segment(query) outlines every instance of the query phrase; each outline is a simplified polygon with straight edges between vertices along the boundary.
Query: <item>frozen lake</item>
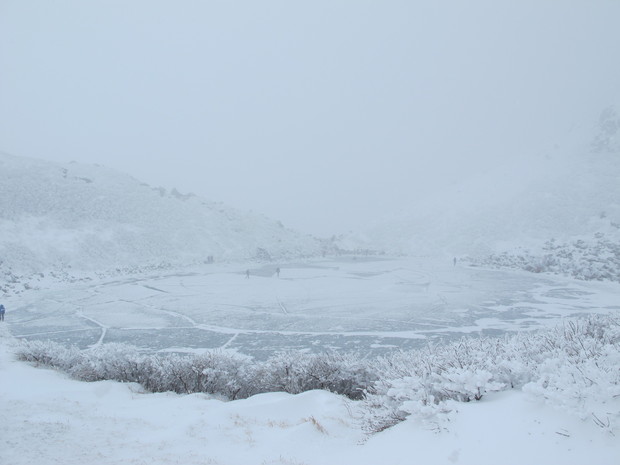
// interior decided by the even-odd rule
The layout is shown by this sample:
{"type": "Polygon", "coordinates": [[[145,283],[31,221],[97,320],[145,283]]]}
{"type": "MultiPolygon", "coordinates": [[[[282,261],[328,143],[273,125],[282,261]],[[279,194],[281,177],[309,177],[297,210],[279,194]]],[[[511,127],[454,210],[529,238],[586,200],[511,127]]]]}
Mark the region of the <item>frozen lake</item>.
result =
{"type": "Polygon", "coordinates": [[[430,341],[457,338],[464,334],[497,335],[511,331],[529,330],[557,324],[561,319],[591,313],[610,313],[620,311],[620,285],[615,283],[582,282],[560,277],[513,271],[488,270],[452,264],[450,260],[441,261],[421,258],[396,259],[343,259],[267,265],[209,265],[183,272],[114,279],[30,292],[7,299],[7,320],[14,336],[32,339],[48,339],[85,348],[108,342],[126,342],[151,351],[197,351],[219,348],[232,349],[262,359],[279,350],[296,349],[311,351],[336,350],[356,351],[365,355],[423,346],[430,341]],[[277,266],[282,270],[278,278],[275,273],[277,266]],[[249,267],[250,279],[244,274],[249,267]]]}

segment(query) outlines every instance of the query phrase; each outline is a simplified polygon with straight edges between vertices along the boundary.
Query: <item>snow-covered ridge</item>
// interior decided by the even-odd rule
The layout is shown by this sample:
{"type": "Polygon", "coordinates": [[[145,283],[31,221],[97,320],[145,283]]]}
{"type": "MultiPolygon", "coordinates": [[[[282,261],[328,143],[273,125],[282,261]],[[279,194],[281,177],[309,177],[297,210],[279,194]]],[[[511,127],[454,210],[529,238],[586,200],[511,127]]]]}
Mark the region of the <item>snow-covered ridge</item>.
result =
{"type": "Polygon", "coordinates": [[[153,188],[131,177],[97,165],[91,166],[74,163],[60,164],[13,156],[0,153],[0,258],[3,268],[29,272],[61,267],[85,270],[97,270],[138,265],[142,266],[163,263],[184,264],[208,261],[210,257],[218,261],[296,257],[318,254],[320,246],[316,239],[285,228],[278,222],[259,215],[240,212],[218,203],[210,202],[193,195],[184,195],[174,190],[167,192],[161,188],[153,188]]]}

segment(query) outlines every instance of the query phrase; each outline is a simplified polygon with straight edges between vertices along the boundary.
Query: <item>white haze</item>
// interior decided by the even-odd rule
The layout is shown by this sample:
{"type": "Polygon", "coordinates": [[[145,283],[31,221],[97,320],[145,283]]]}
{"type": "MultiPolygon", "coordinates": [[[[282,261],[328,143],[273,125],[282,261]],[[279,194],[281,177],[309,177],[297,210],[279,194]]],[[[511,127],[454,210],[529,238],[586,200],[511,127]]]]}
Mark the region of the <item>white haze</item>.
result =
{"type": "Polygon", "coordinates": [[[484,170],[509,164],[524,170],[548,146],[562,142],[576,126],[593,124],[603,108],[620,100],[620,1],[390,1],[286,2],[154,1],[0,0],[0,151],[51,160],[105,164],[152,184],[193,192],[209,199],[268,214],[290,226],[321,235],[364,227],[375,217],[408,207],[430,190],[437,191],[484,170]]]}

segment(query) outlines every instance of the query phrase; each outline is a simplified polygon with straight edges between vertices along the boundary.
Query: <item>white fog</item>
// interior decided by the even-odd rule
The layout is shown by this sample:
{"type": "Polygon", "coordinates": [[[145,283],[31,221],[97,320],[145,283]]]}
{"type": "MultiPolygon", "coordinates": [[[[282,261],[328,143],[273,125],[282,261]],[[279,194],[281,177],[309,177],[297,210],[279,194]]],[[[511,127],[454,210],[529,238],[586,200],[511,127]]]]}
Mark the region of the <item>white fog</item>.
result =
{"type": "Polygon", "coordinates": [[[620,453],[620,305],[620,2],[614,0],[572,1],[344,1],[327,2],[155,0],[0,0],[0,455],[0,464],[214,464],[225,465],[412,464],[616,464],[620,453]]]}

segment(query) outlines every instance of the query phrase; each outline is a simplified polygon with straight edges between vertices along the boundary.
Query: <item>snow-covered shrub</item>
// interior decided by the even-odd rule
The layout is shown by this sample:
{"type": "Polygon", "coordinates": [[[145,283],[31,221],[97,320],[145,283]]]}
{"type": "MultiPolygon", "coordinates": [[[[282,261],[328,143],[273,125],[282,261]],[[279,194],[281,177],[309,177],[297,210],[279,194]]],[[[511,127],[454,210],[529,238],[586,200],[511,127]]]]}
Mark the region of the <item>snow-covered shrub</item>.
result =
{"type": "Polygon", "coordinates": [[[583,418],[591,417],[597,422],[606,423],[609,428],[620,423],[620,322],[616,318],[590,318],[570,322],[549,332],[545,337],[549,351],[548,356],[537,368],[537,377],[523,387],[524,391],[542,398],[547,402],[555,406],[577,414],[583,418]],[[597,405],[605,405],[604,411],[596,411],[592,404],[593,399],[597,399],[597,405]]]}
{"type": "Polygon", "coordinates": [[[457,343],[441,346],[429,347],[423,350],[400,352],[377,358],[373,367],[379,379],[366,394],[364,401],[364,419],[366,428],[371,431],[379,431],[391,426],[410,415],[426,420],[437,421],[441,414],[449,413],[451,401],[466,402],[481,399],[486,393],[503,389],[508,381],[511,385],[520,377],[520,373],[515,376],[503,366],[498,366],[493,359],[502,357],[500,353],[487,351],[488,346],[503,347],[485,339],[463,339],[457,343]]]}
{"type": "Polygon", "coordinates": [[[25,361],[62,370],[68,372],[74,366],[79,364],[83,355],[77,348],[73,347],[68,348],[58,343],[50,341],[24,341],[17,346],[16,355],[19,360],[25,361]]]}
{"type": "Polygon", "coordinates": [[[219,395],[228,399],[244,398],[257,393],[279,391],[298,393],[314,389],[323,389],[342,394],[352,398],[361,398],[363,391],[373,380],[364,364],[353,356],[330,353],[313,355],[291,352],[277,354],[263,363],[256,363],[247,357],[222,351],[214,351],[199,355],[159,354],[141,354],[136,347],[125,344],[104,344],[91,350],[81,351],[74,347],[68,348],[50,341],[22,341],[18,350],[18,359],[60,369],[81,380],[92,381],[109,379],[124,382],[138,382],[151,392],[173,391],[179,393],[190,393],[201,392],[219,395]]]}
{"type": "Polygon", "coordinates": [[[143,382],[145,374],[145,362],[146,357],[140,354],[135,346],[121,343],[112,343],[99,346],[87,352],[83,352],[75,364],[67,370],[75,378],[86,381],[113,380],[124,382],[143,382]]]}
{"type": "Polygon", "coordinates": [[[221,396],[227,399],[233,399],[247,397],[248,385],[245,374],[248,358],[220,351],[214,351],[194,356],[173,354],[165,356],[154,356],[149,358],[147,371],[150,375],[141,381],[144,387],[153,392],[173,391],[179,393],[191,393],[202,392],[221,396]]]}
{"type": "Polygon", "coordinates": [[[316,354],[308,354],[300,352],[287,351],[275,355],[266,361],[256,366],[253,375],[261,392],[282,391],[295,394],[314,389],[320,389],[344,395],[352,399],[361,399],[364,391],[375,380],[375,376],[369,371],[367,364],[354,355],[331,352],[316,354]]]}
{"type": "Polygon", "coordinates": [[[570,321],[551,330],[513,335],[498,339],[464,339],[456,343],[416,351],[402,352],[378,358],[374,368],[379,379],[367,393],[362,406],[364,424],[370,432],[380,431],[411,416],[438,426],[456,403],[481,399],[486,393],[505,389],[520,388],[533,395],[537,395],[554,405],[565,408],[584,417],[591,416],[599,424],[611,428],[620,422],[620,319],[604,316],[591,316],[577,321],[570,321]],[[590,404],[591,399],[611,405],[607,412],[594,412],[590,404]]]}
{"type": "Polygon", "coordinates": [[[78,380],[93,381],[109,379],[124,382],[137,382],[150,392],[205,393],[217,395],[227,399],[245,398],[258,393],[281,391],[295,394],[314,389],[322,389],[347,396],[352,399],[359,399],[376,378],[369,370],[367,364],[352,354],[325,353],[321,354],[307,354],[299,352],[285,352],[277,354],[264,362],[254,362],[251,358],[223,351],[213,351],[198,355],[162,354],[141,354],[135,347],[124,344],[104,344],[91,350],[81,351],[75,348],[67,348],[54,342],[22,341],[18,353],[19,359],[57,368],[70,374],[78,380]]]}

